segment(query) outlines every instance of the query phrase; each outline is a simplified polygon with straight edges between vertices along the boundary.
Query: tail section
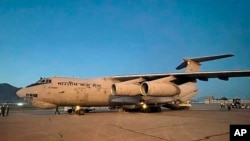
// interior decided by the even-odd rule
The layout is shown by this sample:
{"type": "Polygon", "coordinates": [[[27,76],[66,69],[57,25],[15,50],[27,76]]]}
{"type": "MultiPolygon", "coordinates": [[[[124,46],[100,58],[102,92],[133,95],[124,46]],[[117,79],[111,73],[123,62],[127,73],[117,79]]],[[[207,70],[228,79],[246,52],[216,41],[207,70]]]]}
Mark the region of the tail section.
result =
{"type": "MultiPolygon", "coordinates": [[[[224,54],[222,55],[210,56],[195,58],[186,58],[182,59],[185,60],[175,69],[181,69],[185,68],[185,72],[195,72],[199,71],[201,63],[202,62],[214,60],[228,57],[232,57],[234,55],[230,54],[224,54]]],[[[179,101],[181,102],[185,102],[190,101],[193,97],[197,95],[198,91],[197,86],[196,88],[196,83],[195,81],[193,82],[192,81],[179,85],[180,90],[181,88],[181,92],[178,96],[179,101]]]]}
{"type": "Polygon", "coordinates": [[[195,58],[186,58],[182,59],[184,60],[179,66],[178,65],[176,69],[179,70],[185,68],[186,68],[185,71],[186,72],[194,72],[199,71],[201,63],[200,65],[200,61],[201,62],[209,61],[223,58],[235,56],[231,54],[224,54],[222,55],[210,56],[195,58]]]}

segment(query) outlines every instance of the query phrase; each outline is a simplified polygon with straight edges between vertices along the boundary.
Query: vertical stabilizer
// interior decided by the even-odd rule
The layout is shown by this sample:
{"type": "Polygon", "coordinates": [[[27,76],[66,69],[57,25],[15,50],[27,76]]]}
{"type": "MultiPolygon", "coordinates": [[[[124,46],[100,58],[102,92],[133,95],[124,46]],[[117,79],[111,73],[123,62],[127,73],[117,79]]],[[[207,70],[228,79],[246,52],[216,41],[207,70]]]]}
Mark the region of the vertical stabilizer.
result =
{"type": "Polygon", "coordinates": [[[195,58],[186,58],[182,59],[184,60],[179,66],[178,65],[176,69],[179,70],[183,68],[187,68],[185,70],[185,72],[194,72],[199,71],[201,63],[199,62],[202,62],[214,60],[223,58],[235,56],[231,54],[224,54],[222,55],[210,56],[195,58]]]}

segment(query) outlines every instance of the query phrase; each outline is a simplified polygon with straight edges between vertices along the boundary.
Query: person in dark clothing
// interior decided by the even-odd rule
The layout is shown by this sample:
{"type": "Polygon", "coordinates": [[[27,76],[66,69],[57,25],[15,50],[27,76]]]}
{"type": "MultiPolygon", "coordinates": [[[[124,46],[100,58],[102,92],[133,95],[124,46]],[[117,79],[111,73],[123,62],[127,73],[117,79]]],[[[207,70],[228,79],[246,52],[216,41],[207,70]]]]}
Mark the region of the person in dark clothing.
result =
{"type": "Polygon", "coordinates": [[[221,109],[223,108],[223,103],[220,103],[221,109]]]}
{"type": "Polygon", "coordinates": [[[55,114],[60,114],[58,107],[57,105],[56,109],[55,114]]]}
{"type": "Polygon", "coordinates": [[[9,114],[9,108],[10,110],[9,106],[6,106],[6,116],[10,115],[9,114]]]}
{"type": "Polygon", "coordinates": [[[5,107],[3,105],[1,108],[1,116],[4,117],[5,115],[5,107]]]}
{"type": "Polygon", "coordinates": [[[227,104],[228,110],[229,112],[231,109],[231,104],[227,104]]]}

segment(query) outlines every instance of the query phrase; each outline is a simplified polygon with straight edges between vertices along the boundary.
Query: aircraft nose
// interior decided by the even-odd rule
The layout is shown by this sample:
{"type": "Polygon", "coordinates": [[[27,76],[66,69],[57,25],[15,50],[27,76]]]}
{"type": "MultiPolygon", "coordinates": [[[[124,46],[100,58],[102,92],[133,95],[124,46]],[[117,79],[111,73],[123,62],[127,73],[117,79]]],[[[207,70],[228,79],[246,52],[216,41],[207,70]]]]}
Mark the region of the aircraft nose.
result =
{"type": "Polygon", "coordinates": [[[26,88],[22,88],[16,92],[16,95],[22,98],[25,97],[25,93],[26,94],[24,89],[26,88]]]}

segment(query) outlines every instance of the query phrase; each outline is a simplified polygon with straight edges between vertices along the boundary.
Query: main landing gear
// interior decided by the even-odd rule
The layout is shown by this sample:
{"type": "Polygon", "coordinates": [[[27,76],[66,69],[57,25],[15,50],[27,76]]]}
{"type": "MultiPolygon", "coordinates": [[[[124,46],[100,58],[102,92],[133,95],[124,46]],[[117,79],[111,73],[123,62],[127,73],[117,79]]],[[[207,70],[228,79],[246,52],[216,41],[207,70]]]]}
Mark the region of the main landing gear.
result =
{"type": "Polygon", "coordinates": [[[86,111],[79,106],[74,106],[76,107],[68,108],[66,111],[70,114],[75,114],[80,115],[84,115],[86,111]]]}
{"type": "Polygon", "coordinates": [[[147,105],[146,103],[142,102],[141,101],[140,105],[131,105],[123,106],[123,111],[131,112],[135,112],[150,113],[157,112],[161,112],[161,106],[157,105],[147,105]]]}
{"type": "Polygon", "coordinates": [[[146,107],[142,107],[140,108],[140,112],[147,113],[160,112],[161,112],[161,107],[159,106],[148,106],[146,107]]]}
{"type": "Polygon", "coordinates": [[[83,108],[79,106],[74,106],[76,107],[70,107],[66,110],[69,114],[73,114],[84,115],[84,114],[94,110],[96,109],[93,107],[83,108]]]}
{"type": "MultiPolygon", "coordinates": [[[[91,111],[88,109],[83,109],[79,106],[75,106],[77,107],[69,107],[65,110],[63,111],[66,111],[70,114],[74,113],[80,115],[84,115],[86,111],[87,112],[91,111]]],[[[57,105],[55,112],[55,114],[60,114],[59,109],[59,108],[57,105]]]]}
{"type": "Polygon", "coordinates": [[[140,111],[141,112],[146,113],[157,112],[161,112],[161,107],[157,105],[148,105],[142,101],[141,100],[140,106],[141,104],[140,111]]]}

